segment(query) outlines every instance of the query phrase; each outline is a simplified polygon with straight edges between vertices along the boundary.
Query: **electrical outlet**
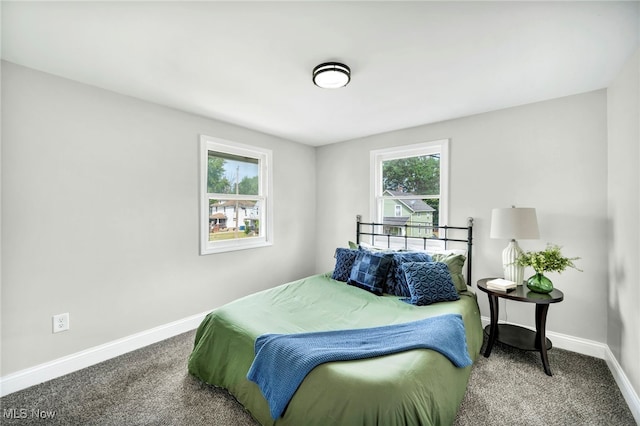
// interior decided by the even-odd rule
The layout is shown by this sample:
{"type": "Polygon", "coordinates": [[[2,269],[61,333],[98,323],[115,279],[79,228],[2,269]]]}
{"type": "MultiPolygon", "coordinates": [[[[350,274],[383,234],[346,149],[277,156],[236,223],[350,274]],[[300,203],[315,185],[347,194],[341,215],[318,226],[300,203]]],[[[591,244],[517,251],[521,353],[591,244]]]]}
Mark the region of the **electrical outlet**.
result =
{"type": "Polygon", "coordinates": [[[56,333],[64,331],[69,330],[70,327],[69,322],[69,313],[65,313],[61,314],[55,315],[53,317],[53,333],[56,333]]]}

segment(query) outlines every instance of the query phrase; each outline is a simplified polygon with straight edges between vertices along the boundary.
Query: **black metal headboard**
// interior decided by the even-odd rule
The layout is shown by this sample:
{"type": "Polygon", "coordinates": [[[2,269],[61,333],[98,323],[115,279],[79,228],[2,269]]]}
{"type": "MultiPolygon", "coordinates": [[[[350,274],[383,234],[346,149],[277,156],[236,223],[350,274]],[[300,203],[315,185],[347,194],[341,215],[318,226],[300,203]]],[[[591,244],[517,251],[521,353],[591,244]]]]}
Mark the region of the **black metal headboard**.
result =
{"type": "Polygon", "coordinates": [[[380,244],[386,244],[386,248],[417,249],[428,250],[429,247],[444,249],[449,249],[449,243],[466,243],[466,284],[471,287],[473,227],[473,217],[467,218],[467,226],[463,227],[447,226],[427,226],[423,224],[415,225],[406,224],[400,225],[396,224],[370,223],[362,222],[362,215],[357,215],[356,243],[359,245],[362,241],[362,236],[370,236],[373,245],[380,244]],[[431,236],[411,236],[411,231],[416,229],[424,230],[431,230],[431,236]],[[402,229],[403,231],[402,235],[393,235],[389,232],[389,228],[402,229]]]}

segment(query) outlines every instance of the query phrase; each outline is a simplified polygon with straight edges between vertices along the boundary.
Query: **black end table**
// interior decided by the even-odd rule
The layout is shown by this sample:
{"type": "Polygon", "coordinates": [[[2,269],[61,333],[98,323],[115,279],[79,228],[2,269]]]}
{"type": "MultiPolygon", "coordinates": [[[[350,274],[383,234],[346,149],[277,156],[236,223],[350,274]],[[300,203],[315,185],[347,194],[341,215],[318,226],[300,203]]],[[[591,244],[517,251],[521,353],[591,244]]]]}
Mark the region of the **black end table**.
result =
{"type": "Polygon", "coordinates": [[[514,290],[507,292],[487,288],[486,283],[493,278],[484,278],[477,282],[478,289],[488,294],[490,306],[491,324],[484,329],[488,334],[488,342],[484,352],[484,357],[489,357],[493,346],[496,340],[500,342],[519,349],[540,352],[544,370],[547,375],[552,376],[547,354],[547,350],[551,349],[552,345],[551,341],[545,337],[546,318],[550,303],[562,302],[564,295],[560,290],[555,289],[547,294],[536,293],[529,290],[525,285],[517,286],[514,290]],[[498,324],[498,317],[499,311],[498,298],[502,298],[516,301],[536,304],[535,317],[536,328],[535,332],[526,328],[510,324],[498,324]]]}

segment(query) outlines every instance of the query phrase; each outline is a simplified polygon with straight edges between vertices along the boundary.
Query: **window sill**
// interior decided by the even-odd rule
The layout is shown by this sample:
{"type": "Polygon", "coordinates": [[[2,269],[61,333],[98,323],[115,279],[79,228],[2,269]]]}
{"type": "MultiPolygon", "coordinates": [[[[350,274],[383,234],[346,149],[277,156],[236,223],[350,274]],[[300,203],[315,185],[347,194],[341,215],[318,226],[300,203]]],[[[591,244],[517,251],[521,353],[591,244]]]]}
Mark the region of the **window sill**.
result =
{"type": "Polygon", "coordinates": [[[228,244],[212,246],[206,246],[200,250],[200,255],[205,255],[221,253],[235,251],[252,249],[265,247],[272,246],[274,242],[268,241],[257,241],[251,243],[243,242],[241,243],[235,242],[228,244]]]}

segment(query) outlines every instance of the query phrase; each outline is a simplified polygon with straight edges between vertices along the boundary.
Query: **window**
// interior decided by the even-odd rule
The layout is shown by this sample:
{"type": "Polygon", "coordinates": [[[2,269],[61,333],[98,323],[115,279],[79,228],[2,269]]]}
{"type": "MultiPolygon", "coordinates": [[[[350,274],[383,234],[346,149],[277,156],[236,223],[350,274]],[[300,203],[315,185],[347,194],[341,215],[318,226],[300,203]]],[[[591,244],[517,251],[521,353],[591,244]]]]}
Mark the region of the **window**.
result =
{"type": "Polygon", "coordinates": [[[205,254],[259,247],[272,244],[273,237],[272,220],[270,167],[272,155],[270,150],[235,143],[203,135],[201,141],[201,254],[205,254]]]}
{"type": "Polygon", "coordinates": [[[438,228],[432,230],[431,226],[445,225],[447,221],[448,157],[448,139],[431,142],[381,150],[371,151],[372,203],[371,216],[373,221],[384,224],[382,232],[394,236],[438,237],[438,228]]]}

